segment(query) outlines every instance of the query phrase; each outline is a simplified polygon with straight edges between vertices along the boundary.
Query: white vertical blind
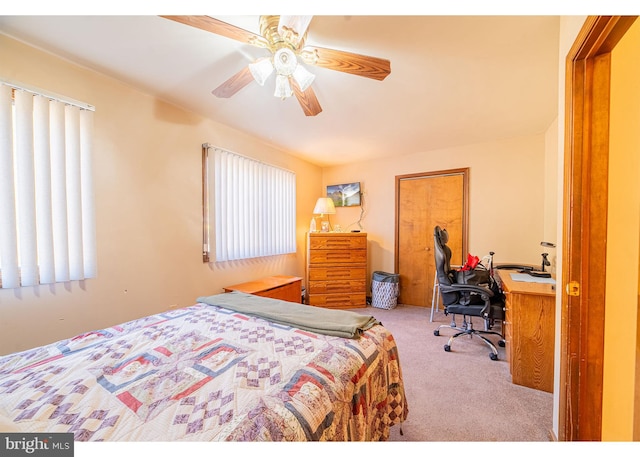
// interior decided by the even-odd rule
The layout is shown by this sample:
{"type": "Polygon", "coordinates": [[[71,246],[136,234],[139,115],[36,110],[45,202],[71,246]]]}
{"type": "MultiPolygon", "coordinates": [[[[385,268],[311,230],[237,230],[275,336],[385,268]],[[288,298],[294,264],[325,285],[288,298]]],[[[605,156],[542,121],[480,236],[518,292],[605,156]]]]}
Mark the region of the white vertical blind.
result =
{"type": "Polygon", "coordinates": [[[70,279],[75,280],[84,278],[83,264],[84,262],[82,232],[81,190],[80,167],[80,131],[79,110],[67,104],[64,108],[65,132],[66,174],[68,219],[69,261],[69,269],[70,279]]]}
{"type": "Polygon", "coordinates": [[[83,110],[79,110],[80,118],[80,176],[82,224],[83,256],[83,273],[85,278],[95,278],[97,275],[97,258],[96,235],[93,181],[93,111],[83,110]]]}
{"type": "Polygon", "coordinates": [[[38,284],[38,274],[36,237],[35,176],[33,129],[33,94],[18,90],[15,94],[15,151],[16,165],[15,182],[17,191],[16,200],[18,236],[18,249],[20,261],[21,284],[27,286],[38,284]]]}
{"type": "Polygon", "coordinates": [[[37,231],[38,260],[40,275],[40,282],[45,283],[55,283],[54,253],[53,244],[52,199],[51,187],[52,183],[50,145],[49,99],[37,95],[34,99],[34,142],[36,193],[36,217],[40,230],[37,231]]]}
{"type": "Polygon", "coordinates": [[[18,262],[17,229],[17,223],[15,198],[16,194],[14,178],[13,128],[12,89],[4,85],[0,85],[0,222],[0,272],[2,276],[2,287],[11,288],[20,286],[20,278],[18,262]]]}
{"type": "Polygon", "coordinates": [[[228,261],[292,253],[296,252],[295,233],[295,209],[296,195],[295,176],[293,172],[270,165],[218,148],[214,148],[214,179],[209,181],[213,186],[215,223],[208,226],[215,228],[215,261],[228,261]]]}
{"type": "Polygon", "coordinates": [[[69,254],[67,204],[66,173],[66,163],[64,129],[64,104],[53,100],[50,104],[50,125],[51,171],[52,187],[51,187],[53,222],[54,275],[56,283],[70,280],[69,267],[69,254]]]}
{"type": "Polygon", "coordinates": [[[89,278],[96,276],[95,229],[91,175],[92,111],[35,93],[0,83],[0,222],[0,270],[2,289],[89,278]]]}

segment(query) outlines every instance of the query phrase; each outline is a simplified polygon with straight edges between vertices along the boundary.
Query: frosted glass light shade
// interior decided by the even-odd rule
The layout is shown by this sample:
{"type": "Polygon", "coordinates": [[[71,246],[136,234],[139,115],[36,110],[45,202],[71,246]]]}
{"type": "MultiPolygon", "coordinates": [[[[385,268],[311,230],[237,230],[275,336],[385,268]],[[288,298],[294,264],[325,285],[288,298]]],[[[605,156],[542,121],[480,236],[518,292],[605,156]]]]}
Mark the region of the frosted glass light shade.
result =
{"type": "Polygon", "coordinates": [[[298,85],[303,92],[311,85],[315,78],[315,75],[314,75],[301,65],[297,65],[296,69],[294,71],[293,76],[298,85]]]}
{"type": "Polygon", "coordinates": [[[276,85],[274,95],[275,96],[283,99],[292,96],[293,94],[289,81],[289,77],[285,75],[278,74],[276,78],[276,85]]]}
{"type": "Polygon", "coordinates": [[[270,58],[263,58],[249,65],[249,69],[253,77],[257,83],[262,87],[269,76],[270,76],[274,69],[273,65],[270,58]]]}
{"type": "Polygon", "coordinates": [[[332,198],[318,198],[315,206],[313,212],[315,214],[335,214],[336,212],[334,204],[332,198]]]}

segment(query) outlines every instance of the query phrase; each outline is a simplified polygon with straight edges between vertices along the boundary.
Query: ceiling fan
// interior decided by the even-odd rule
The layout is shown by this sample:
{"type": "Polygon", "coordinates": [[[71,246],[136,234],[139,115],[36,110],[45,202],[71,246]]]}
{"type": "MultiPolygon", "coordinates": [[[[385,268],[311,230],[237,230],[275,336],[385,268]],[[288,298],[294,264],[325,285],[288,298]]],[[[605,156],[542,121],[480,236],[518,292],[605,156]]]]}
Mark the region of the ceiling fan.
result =
{"type": "Polygon", "coordinates": [[[160,16],[168,19],[258,47],[268,49],[271,55],[260,59],[239,71],[211,92],[216,96],[228,99],[255,79],[261,86],[275,70],[276,76],[276,88],[274,95],[283,99],[295,95],[306,116],[314,116],[320,113],[322,109],[311,86],[315,76],[298,62],[382,81],[391,72],[389,60],[338,50],[305,45],[307,30],[313,16],[260,16],[260,35],[208,16],[160,16]]]}

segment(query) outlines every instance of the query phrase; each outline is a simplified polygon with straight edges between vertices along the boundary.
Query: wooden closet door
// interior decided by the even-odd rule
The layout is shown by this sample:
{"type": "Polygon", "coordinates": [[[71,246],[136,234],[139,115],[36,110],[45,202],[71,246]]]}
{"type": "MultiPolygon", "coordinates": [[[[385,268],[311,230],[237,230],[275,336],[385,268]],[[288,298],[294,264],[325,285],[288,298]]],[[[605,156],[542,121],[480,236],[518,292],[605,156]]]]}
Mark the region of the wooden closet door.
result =
{"type": "Polygon", "coordinates": [[[399,303],[427,307],[431,306],[435,265],[433,232],[436,225],[446,229],[449,234],[448,244],[452,251],[452,265],[461,265],[467,250],[467,183],[468,169],[459,169],[440,172],[399,176],[396,177],[396,271],[399,275],[400,281],[399,303]]]}

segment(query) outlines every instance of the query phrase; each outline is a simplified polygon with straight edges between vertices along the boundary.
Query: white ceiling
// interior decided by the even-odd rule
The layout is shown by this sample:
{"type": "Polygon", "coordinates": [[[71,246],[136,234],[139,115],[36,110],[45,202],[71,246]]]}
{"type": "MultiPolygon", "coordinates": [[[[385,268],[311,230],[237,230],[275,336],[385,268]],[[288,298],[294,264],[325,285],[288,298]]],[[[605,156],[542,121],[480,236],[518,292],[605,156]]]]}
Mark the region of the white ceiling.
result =
{"type": "MultiPolygon", "coordinates": [[[[273,75],[263,88],[253,82],[229,99],[216,98],[211,91],[256,58],[266,55],[264,50],[155,16],[0,16],[0,32],[134,85],[149,93],[264,140],[321,166],[346,163],[544,132],[558,114],[558,16],[315,16],[309,27],[307,44],[385,58],[391,61],[391,73],[383,82],[317,67],[308,67],[316,76],[313,88],[324,111],[314,117],[305,117],[295,97],[281,100],[273,96],[273,75]]],[[[259,34],[258,16],[215,16],[224,21],[259,34]]]]}

